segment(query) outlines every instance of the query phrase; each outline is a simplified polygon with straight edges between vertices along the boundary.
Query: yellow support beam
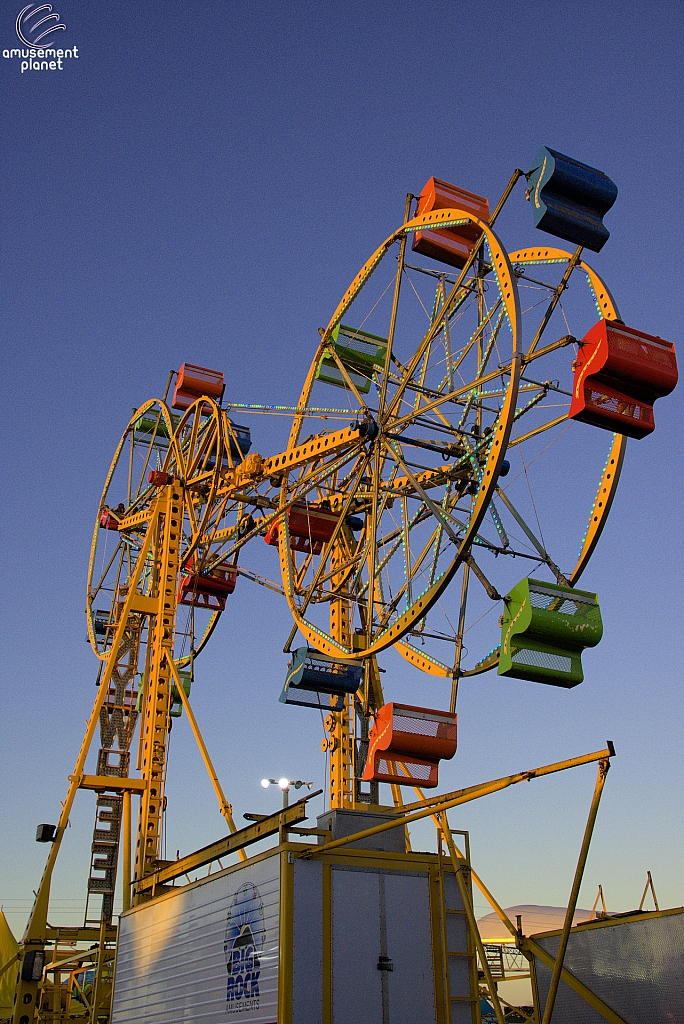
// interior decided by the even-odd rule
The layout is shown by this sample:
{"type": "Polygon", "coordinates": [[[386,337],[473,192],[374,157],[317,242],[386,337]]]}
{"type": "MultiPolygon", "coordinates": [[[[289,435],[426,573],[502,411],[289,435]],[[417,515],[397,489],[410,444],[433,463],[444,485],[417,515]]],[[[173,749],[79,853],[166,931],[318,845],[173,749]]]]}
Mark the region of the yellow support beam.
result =
{"type": "Polygon", "coordinates": [[[141,796],[133,878],[139,879],[152,871],[158,858],[161,837],[168,740],[171,666],[173,662],[176,613],[176,593],[180,564],[178,539],[183,515],[183,496],[180,486],[175,482],[160,489],[157,501],[158,512],[156,530],[150,523],[149,532],[154,530],[154,559],[153,594],[149,600],[154,609],[148,629],[148,653],[149,663],[140,728],[142,761],[141,772],[146,784],[141,796]]]}
{"type": "Polygon", "coordinates": [[[320,794],[322,789],[309,794],[295,803],[240,830],[185,857],[172,862],[136,882],[134,886],[138,893],[148,891],[173,880],[271,835],[278,833],[280,829],[286,830],[287,826],[295,825],[307,818],[306,807],[307,801],[320,794]]]}
{"type": "Polygon", "coordinates": [[[439,796],[410,805],[405,806],[402,813],[396,815],[396,819],[333,841],[319,848],[311,847],[300,855],[308,858],[324,852],[328,853],[337,848],[372,836],[402,824],[407,825],[412,822],[430,816],[437,815],[456,806],[504,789],[512,785],[551,773],[569,769],[587,763],[609,759],[616,754],[611,743],[607,748],[597,752],[512,775],[463,789],[444,796],[439,796]]]}
{"type": "MultiPolygon", "coordinates": [[[[147,785],[144,779],[134,778],[122,778],[115,776],[82,775],[78,783],[78,788],[99,791],[97,790],[128,792],[129,793],[142,793],[147,785]]],[[[69,776],[70,782],[75,776],[69,776]]]]}
{"type": "Polygon", "coordinates": [[[285,848],[280,854],[280,875],[278,957],[278,1024],[292,1024],[293,985],[294,919],[294,860],[285,848]]]}
{"type": "Polygon", "coordinates": [[[558,987],[560,983],[563,964],[584,870],[602,793],[610,766],[608,757],[599,760],[596,784],[574,877],[558,948],[552,972],[542,1024],[551,1024],[558,987]]]}
{"type": "MultiPolygon", "coordinates": [[[[87,942],[92,943],[98,940],[100,933],[100,927],[68,927],[62,926],[52,927],[48,926],[46,930],[47,940],[51,942],[70,944],[72,943],[87,942]]],[[[106,942],[115,942],[118,934],[118,929],[116,925],[109,924],[106,931],[106,942]]]]}
{"type": "Polygon", "coordinates": [[[486,786],[489,793],[521,781],[527,781],[560,771],[609,758],[616,755],[614,748],[610,740],[607,747],[602,750],[551,764],[485,783],[433,797],[428,797],[404,806],[404,811],[412,811],[419,808],[451,800],[469,792],[479,790],[486,786]]]}
{"type": "Polygon", "coordinates": [[[288,470],[322,457],[333,451],[362,441],[363,437],[359,430],[350,427],[330,434],[321,434],[294,448],[264,460],[262,464],[264,477],[275,476],[288,470]]]}
{"type": "MultiPolygon", "coordinates": [[[[180,678],[176,664],[172,661],[171,670],[180,699],[191,726],[192,731],[219,802],[221,813],[226,821],[231,833],[236,833],[236,828],[232,814],[232,806],[226,799],[204,741],[183,685],[180,678]]],[[[241,860],[246,860],[246,854],[240,849],[239,854],[241,860]]]]}

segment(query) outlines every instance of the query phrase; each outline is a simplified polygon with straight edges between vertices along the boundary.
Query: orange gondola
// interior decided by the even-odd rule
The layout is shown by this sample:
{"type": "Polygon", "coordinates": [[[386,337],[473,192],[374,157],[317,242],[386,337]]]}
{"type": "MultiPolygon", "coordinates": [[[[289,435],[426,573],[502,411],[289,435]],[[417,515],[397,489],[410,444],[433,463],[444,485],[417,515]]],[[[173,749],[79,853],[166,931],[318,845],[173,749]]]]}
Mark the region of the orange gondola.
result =
{"type": "MultiPolygon", "coordinates": [[[[458,268],[463,267],[471,253],[481,239],[482,231],[476,224],[468,223],[450,228],[435,230],[424,230],[415,233],[412,243],[413,251],[458,268]]],[[[421,192],[416,212],[416,217],[440,209],[461,209],[474,215],[485,222],[489,220],[489,205],[487,199],[431,176],[421,192]]]]}
{"type": "Polygon", "coordinates": [[[224,373],[188,363],[184,363],[178,372],[171,406],[176,409],[185,410],[199,398],[208,397],[219,402],[223,394],[224,386],[224,373]]]}
{"type": "Polygon", "coordinates": [[[363,781],[373,781],[433,788],[438,785],[438,765],[440,760],[453,758],[457,748],[457,717],[454,713],[428,709],[389,702],[379,710],[370,734],[367,761],[362,777],[363,781]]]}

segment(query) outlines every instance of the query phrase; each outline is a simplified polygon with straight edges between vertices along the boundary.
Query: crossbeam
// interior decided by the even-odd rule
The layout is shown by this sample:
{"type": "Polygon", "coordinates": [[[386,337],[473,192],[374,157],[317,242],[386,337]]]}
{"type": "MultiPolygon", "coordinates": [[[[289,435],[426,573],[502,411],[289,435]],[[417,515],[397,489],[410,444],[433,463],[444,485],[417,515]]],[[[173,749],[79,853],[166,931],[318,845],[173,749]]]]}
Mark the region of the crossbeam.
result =
{"type": "Polygon", "coordinates": [[[301,445],[287,451],[263,460],[263,476],[279,475],[287,470],[323,457],[330,452],[363,441],[363,435],[359,428],[350,427],[333,433],[317,435],[301,445]]]}
{"type": "MultiPolygon", "coordinates": [[[[87,927],[51,926],[46,927],[46,938],[48,942],[67,943],[88,942],[92,943],[101,940],[101,927],[87,927]]],[[[118,929],[116,925],[108,924],[103,935],[106,942],[115,942],[118,934],[118,929]]]]}
{"type": "Polygon", "coordinates": [[[605,749],[518,773],[489,782],[444,794],[427,798],[404,805],[403,811],[408,812],[421,808],[443,803],[456,799],[460,802],[466,802],[462,799],[464,795],[484,790],[488,792],[496,791],[521,781],[527,781],[560,771],[590,763],[615,756],[615,750],[612,742],[608,741],[605,749]]]}
{"type": "MultiPolygon", "coordinates": [[[[140,793],[144,791],[146,784],[145,779],[133,778],[125,778],[114,776],[82,775],[78,784],[80,789],[94,790],[119,791],[123,792],[140,793]]],[[[73,777],[69,776],[70,782],[73,777]]]]}

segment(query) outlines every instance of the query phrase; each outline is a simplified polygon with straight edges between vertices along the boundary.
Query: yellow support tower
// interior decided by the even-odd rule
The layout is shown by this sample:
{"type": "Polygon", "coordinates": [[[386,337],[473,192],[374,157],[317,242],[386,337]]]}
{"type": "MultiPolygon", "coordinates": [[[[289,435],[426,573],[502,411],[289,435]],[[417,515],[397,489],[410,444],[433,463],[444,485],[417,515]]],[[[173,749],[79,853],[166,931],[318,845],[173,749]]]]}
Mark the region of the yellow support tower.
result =
{"type": "MultiPolygon", "coordinates": [[[[168,603],[171,594],[170,608],[175,609],[175,588],[178,569],[177,547],[174,543],[175,512],[180,495],[180,489],[173,486],[161,490],[150,504],[147,531],[128,588],[119,607],[110,654],[101,677],[96,700],[89,721],[49,853],[46,865],[21,944],[13,1024],[35,1024],[39,1010],[39,994],[43,985],[43,972],[48,934],[47,916],[52,875],[63,836],[66,830],[77,790],[82,786],[93,789],[93,785],[84,775],[86,759],[109,691],[113,673],[118,663],[118,654],[132,614],[139,613],[154,616],[164,624],[160,635],[166,643],[167,623],[169,637],[173,637],[173,617],[169,618],[168,603]],[[152,578],[156,583],[156,596],[142,595],[139,590],[144,568],[154,565],[152,578]]],[[[48,1005],[46,1009],[53,1020],[61,1017],[61,1006],[48,1005]]],[[[106,928],[101,928],[99,936],[101,947],[108,936],[106,928]]],[[[122,790],[129,788],[130,779],[120,779],[119,784],[122,790]]],[[[154,781],[150,778],[145,787],[151,792],[154,781]]],[[[95,1000],[91,1011],[97,1010],[95,1000]]],[[[91,1014],[91,1021],[98,1019],[91,1014]]]]}
{"type": "MultiPolygon", "coordinates": [[[[345,697],[344,709],[328,716],[325,722],[330,725],[328,747],[330,754],[329,762],[330,766],[329,787],[330,808],[351,808],[354,801],[353,755],[354,743],[354,695],[350,694],[345,697]]],[[[352,644],[350,623],[349,600],[342,596],[330,601],[330,622],[331,636],[343,646],[349,648],[352,644]]],[[[331,569],[335,569],[343,560],[343,552],[339,544],[334,547],[331,557],[331,569]]],[[[333,586],[337,589],[338,578],[333,577],[333,586]]]]}
{"type": "Polygon", "coordinates": [[[163,809],[169,722],[169,710],[176,613],[176,594],[178,583],[180,526],[183,515],[183,498],[180,486],[174,482],[161,489],[159,494],[154,556],[154,590],[150,602],[150,611],[145,702],[140,734],[141,767],[145,788],[142,794],[136,844],[134,875],[136,881],[154,870],[159,857],[163,809]]]}

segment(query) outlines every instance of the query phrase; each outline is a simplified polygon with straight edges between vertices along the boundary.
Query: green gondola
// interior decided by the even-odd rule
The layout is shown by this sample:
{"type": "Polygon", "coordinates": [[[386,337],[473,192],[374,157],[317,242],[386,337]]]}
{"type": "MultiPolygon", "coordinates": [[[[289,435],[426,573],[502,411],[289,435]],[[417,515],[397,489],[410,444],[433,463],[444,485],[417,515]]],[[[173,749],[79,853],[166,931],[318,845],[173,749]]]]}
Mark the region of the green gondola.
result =
{"type": "MultiPolygon", "coordinates": [[[[387,339],[339,323],[332,332],[331,339],[336,355],[345,368],[352,383],[360,393],[369,393],[371,382],[376,367],[384,366],[387,347],[387,339]]],[[[316,372],[316,379],[347,389],[349,386],[334,358],[330,356],[323,356],[316,372]]]]}
{"type": "Polygon", "coordinates": [[[501,621],[502,627],[500,657],[497,674],[569,688],[581,683],[584,678],[581,661],[582,650],[598,645],[602,636],[603,628],[597,596],[591,593],[531,579],[525,577],[510,592],[505,599],[505,611],[501,621]]]}

